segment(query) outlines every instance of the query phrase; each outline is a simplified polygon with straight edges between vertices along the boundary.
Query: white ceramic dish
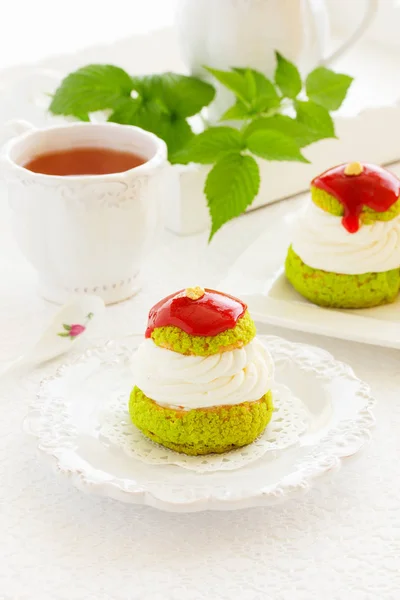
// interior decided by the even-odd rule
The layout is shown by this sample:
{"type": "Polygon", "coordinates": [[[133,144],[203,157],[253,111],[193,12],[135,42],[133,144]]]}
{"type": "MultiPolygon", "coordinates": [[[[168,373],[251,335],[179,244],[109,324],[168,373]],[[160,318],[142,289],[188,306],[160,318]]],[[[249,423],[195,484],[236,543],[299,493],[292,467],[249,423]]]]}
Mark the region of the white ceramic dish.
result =
{"type": "Polygon", "coordinates": [[[26,430],[37,437],[37,445],[40,455],[50,463],[58,475],[67,477],[79,490],[137,504],[144,504],[170,511],[191,512],[210,509],[227,510],[263,505],[271,505],[293,497],[309,488],[315,478],[339,466],[343,458],[356,453],[367,440],[374,421],[371,411],[374,401],[366,384],[356,378],[350,367],[334,360],[330,354],[315,347],[291,343],[276,337],[261,336],[273,354],[276,364],[276,379],[290,388],[303,405],[307,418],[307,429],[303,430],[296,444],[268,453],[241,468],[201,473],[171,464],[150,464],[127,455],[121,448],[103,438],[101,425],[106,403],[122,394],[127,398],[132,384],[131,358],[134,347],[123,347],[111,342],[104,347],[89,352],[58,370],[56,374],[43,382],[30,412],[24,422],[26,430]]]}
{"type": "Polygon", "coordinates": [[[307,195],[295,199],[286,201],[268,209],[270,217],[266,231],[247,248],[232,267],[226,278],[218,284],[218,288],[238,296],[246,302],[254,319],[260,322],[316,334],[369,344],[395,348],[400,348],[400,298],[393,304],[370,309],[356,310],[341,310],[325,309],[314,305],[299,295],[286,280],[282,270],[290,238],[289,227],[292,216],[304,201],[308,201],[307,195]]]}

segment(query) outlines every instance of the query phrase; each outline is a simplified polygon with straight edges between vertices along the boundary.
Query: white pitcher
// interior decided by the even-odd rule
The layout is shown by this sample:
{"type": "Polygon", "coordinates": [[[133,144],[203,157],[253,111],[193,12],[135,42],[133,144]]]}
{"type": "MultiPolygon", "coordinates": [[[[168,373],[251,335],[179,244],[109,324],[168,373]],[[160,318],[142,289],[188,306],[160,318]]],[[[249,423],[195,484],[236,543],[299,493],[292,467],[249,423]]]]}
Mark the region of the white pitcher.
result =
{"type": "MultiPolygon", "coordinates": [[[[352,46],[363,34],[374,17],[378,7],[379,0],[369,0],[361,23],[350,37],[336,50],[330,56],[326,56],[326,43],[329,38],[329,17],[325,0],[180,0],[177,16],[177,22],[183,59],[193,75],[207,77],[203,65],[226,70],[232,67],[251,67],[261,71],[271,78],[275,68],[275,50],[279,51],[287,58],[297,64],[302,71],[310,70],[318,64],[326,64],[336,59],[352,46]]],[[[216,113],[220,114],[228,107],[232,100],[229,94],[218,94],[218,101],[214,107],[216,113]]]]}

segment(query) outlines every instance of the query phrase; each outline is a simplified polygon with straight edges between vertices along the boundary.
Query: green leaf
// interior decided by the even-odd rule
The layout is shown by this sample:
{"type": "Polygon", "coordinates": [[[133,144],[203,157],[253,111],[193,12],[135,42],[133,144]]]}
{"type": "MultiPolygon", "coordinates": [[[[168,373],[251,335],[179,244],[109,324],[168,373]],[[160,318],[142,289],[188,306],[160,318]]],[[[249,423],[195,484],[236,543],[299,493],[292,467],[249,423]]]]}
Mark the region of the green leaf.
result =
{"type": "Polygon", "coordinates": [[[184,118],[190,117],[200,112],[202,108],[210,104],[215,95],[215,90],[213,86],[197,78],[173,73],[164,73],[164,74],[152,77],[154,81],[153,90],[155,95],[160,99],[167,109],[170,114],[184,118]]]}
{"type": "Polygon", "coordinates": [[[220,121],[233,120],[241,120],[246,119],[252,116],[252,111],[241,100],[237,100],[236,103],[225,112],[220,119],[220,121]]]}
{"type": "Polygon", "coordinates": [[[243,77],[246,82],[248,93],[248,98],[254,98],[257,94],[257,87],[255,78],[253,74],[253,70],[249,68],[243,68],[233,67],[232,70],[239,74],[243,77]]]}
{"type": "Polygon", "coordinates": [[[152,75],[131,76],[132,89],[138,93],[142,98],[144,100],[148,100],[153,99],[155,95],[155,91],[158,85],[158,77],[157,73],[152,75]]]}
{"type": "Polygon", "coordinates": [[[66,324],[63,324],[63,328],[67,331],[70,331],[71,330],[71,326],[66,324]]]}
{"type": "Polygon", "coordinates": [[[95,111],[113,108],[123,96],[129,97],[132,87],[131,77],[122,69],[111,65],[104,65],[92,64],[77,70],[66,77],[54,94],[49,110],[54,114],[81,116],[95,111]]]}
{"type": "Polygon", "coordinates": [[[262,73],[253,69],[236,67],[229,71],[221,71],[206,67],[209,72],[221,83],[236,94],[239,102],[235,104],[235,109],[232,108],[232,112],[228,112],[228,117],[224,114],[224,119],[231,118],[230,114],[239,114],[241,118],[245,118],[243,107],[247,107],[250,115],[264,112],[268,110],[279,106],[281,100],[272,82],[262,73]]]}
{"type": "Polygon", "coordinates": [[[194,134],[190,126],[185,119],[179,118],[173,119],[164,118],[160,124],[157,132],[154,132],[166,142],[168,149],[168,155],[172,162],[174,162],[173,156],[181,150],[194,138],[194,134]]]}
{"type": "Polygon", "coordinates": [[[277,62],[275,73],[275,81],[282,93],[284,97],[295,99],[300,92],[302,88],[301,76],[297,68],[294,64],[283,57],[280,53],[276,51],[275,54],[277,62]]]}
{"type": "Polygon", "coordinates": [[[331,118],[328,112],[321,107],[311,102],[296,102],[295,105],[297,109],[297,120],[284,115],[277,115],[256,119],[250,123],[243,133],[245,140],[254,132],[262,130],[272,130],[277,131],[289,137],[301,148],[322,139],[334,137],[334,126],[331,118]]]}
{"type": "Polygon", "coordinates": [[[272,82],[266,78],[263,74],[253,71],[253,75],[256,81],[257,87],[257,95],[252,104],[253,109],[258,112],[263,112],[276,107],[280,105],[281,100],[272,82]]]}
{"type": "Polygon", "coordinates": [[[66,332],[64,334],[64,332],[62,333],[58,333],[57,336],[62,337],[70,337],[70,334],[66,332]]]}
{"type": "Polygon", "coordinates": [[[212,221],[212,227],[209,240],[213,237],[218,230],[228,221],[244,212],[252,203],[258,192],[260,183],[260,175],[258,166],[254,158],[250,156],[243,156],[238,152],[225,155],[219,159],[208,175],[205,186],[205,192],[212,221]]]}
{"type": "Polygon", "coordinates": [[[230,90],[241,100],[246,104],[250,103],[253,97],[252,93],[253,89],[249,89],[249,83],[242,73],[235,71],[224,71],[215,69],[208,67],[204,68],[211,74],[223,85],[230,90]]]}
{"type": "Polygon", "coordinates": [[[222,155],[236,150],[240,151],[243,147],[243,142],[241,134],[237,129],[226,127],[213,127],[206,130],[193,138],[190,144],[179,153],[173,157],[174,162],[180,162],[184,164],[191,162],[203,164],[211,164],[217,161],[222,155]]]}
{"type": "Polygon", "coordinates": [[[324,67],[318,67],[309,74],[306,80],[306,91],[309,99],[331,111],[336,110],[340,107],[346,96],[349,88],[354,78],[347,75],[336,73],[324,67]]]}
{"type": "MultiPolygon", "coordinates": [[[[158,134],[162,120],[166,116],[157,102],[151,101],[142,101],[137,110],[131,113],[129,124],[138,126],[148,131],[158,134]]],[[[122,105],[116,115],[121,116],[122,114],[122,105]]]]}
{"type": "Polygon", "coordinates": [[[271,130],[278,131],[292,138],[300,149],[320,139],[314,132],[308,129],[305,125],[290,117],[283,115],[275,115],[270,117],[264,117],[253,120],[244,131],[244,139],[256,131],[263,130],[271,130]]]}
{"type": "Polygon", "coordinates": [[[135,125],[153,133],[165,141],[168,147],[169,155],[172,155],[182,149],[194,136],[192,129],[185,119],[181,118],[177,118],[165,112],[162,106],[155,101],[147,101],[140,99],[133,100],[130,98],[120,102],[118,108],[109,116],[109,121],[125,124],[135,125]]]}
{"type": "Polygon", "coordinates": [[[109,115],[108,121],[123,124],[135,124],[136,114],[142,110],[145,103],[139,97],[138,99],[126,98],[127,99],[122,99],[118,102],[117,106],[110,116],[109,115]]]}
{"type": "Polygon", "coordinates": [[[74,117],[84,122],[90,122],[90,119],[88,114],[75,114],[74,117]]]}
{"type": "Polygon", "coordinates": [[[309,162],[301,153],[298,144],[290,137],[280,132],[269,129],[261,129],[250,134],[247,138],[247,147],[252,153],[264,159],[272,161],[288,161],[309,162]]]}
{"type": "Polygon", "coordinates": [[[273,83],[262,73],[253,69],[234,68],[234,71],[242,75],[246,79],[248,87],[248,93],[252,108],[254,112],[261,112],[280,106],[280,98],[273,83]]]}
{"type": "Polygon", "coordinates": [[[295,105],[297,116],[297,121],[308,128],[312,132],[320,139],[331,138],[335,138],[335,130],[333,121],[328,111],[323,107],[311,101],[306,102],[304,101],[296,101],[295,105]]]}

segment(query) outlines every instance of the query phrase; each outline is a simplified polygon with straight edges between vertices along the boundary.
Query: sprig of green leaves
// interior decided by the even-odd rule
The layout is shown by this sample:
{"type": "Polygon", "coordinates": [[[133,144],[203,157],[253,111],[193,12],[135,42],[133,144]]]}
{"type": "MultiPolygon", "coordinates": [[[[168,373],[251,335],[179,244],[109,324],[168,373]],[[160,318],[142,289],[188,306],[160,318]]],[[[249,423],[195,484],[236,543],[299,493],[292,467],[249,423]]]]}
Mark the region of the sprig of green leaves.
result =
{"type": "Polygon", "coordinates": [[[184,147],[195,136],[187,119],[198,113],[213,100],[215,93],[213,86],[197,78],[173,73],[156,74],[132,77],[121,68],[111,65],[102,65],[92,64],[79,69],[66,77],[56,91],[49,109],[55,115],[71,115],[88,121],[88,113],[103,110],[112,110],[109,121],[125,124],[135,125],[154,133],[164,140],[167,144],[170,156],[184,147]]]}
{"type": "Polygon", "coordinates": [[[175,157],[176,161],[185,163],[192,162],[214,165],[207,178],[205,192],[212,221],[211,238],[225,223],[246,210],[252,203],[258,192],[260,179],[259,165],[253,160],[240,161],[238,157],[250,158],[250,154],[269,161],[286,161],[309,162],[302,152],[302,148],[322,139],[335,138],[335,128],[330,112],[340,107],[352,82],[352,78],[321,67],[314,70],[307,76],[304,86],[297,67],[277,52],[274,80],[270,80],[263,74],[252,69],[232,69],[228,72],[207,68],[209,72],[223,85],[232,91],[236,97],[235,103],[222,116],[221,121],[235,120],[242,123],[237,127],[212,127],[190,140],[186,147],[175,157]]]}
{"type": "Polygon", "coordinates": [[[260,184],[259,166],[254,157],[271,161],[287,161],[308,162],[301,149],[322,139],[335,138],[334,123],[330,113],[340,107],[352,82],[352,78],[321,67],[314,69],[303,82],[299,71],[294,64],[276,51],[276,67],[273,80],[256,70],[249,68],[234,68],[224,71],[206,67],[208,73],[235,95],[235,102],[221,118],[222,125],[210,127],[196,136],[187,120],[211,103],[215,95],[215,87],[197,78],[171,73],[131,76],[122,69],[112,65],[88,65],[72,73],[65,78],[53,97],[50,110],[53,114],[72,115],[83,120],[89,120],[89,113],[107,109],[111,112],[109,121],[139,126],[156,134],[167,142],[170,162],[186,164],[190,162],[212,165],[205,184],[205,192],[212,222],[210,238],[228,221],[244,212],[252,203],[258,192],[260,184]],[[230,121],[238,122],[232,127],[230,121]]]}

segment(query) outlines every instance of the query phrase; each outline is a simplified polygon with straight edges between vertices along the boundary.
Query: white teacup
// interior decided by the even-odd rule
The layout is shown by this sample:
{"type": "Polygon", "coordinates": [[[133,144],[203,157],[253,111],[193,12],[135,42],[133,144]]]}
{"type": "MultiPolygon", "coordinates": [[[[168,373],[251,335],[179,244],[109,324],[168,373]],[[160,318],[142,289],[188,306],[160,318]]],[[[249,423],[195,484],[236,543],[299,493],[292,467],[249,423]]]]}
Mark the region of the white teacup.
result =
{"type": "Polygon", "coordinates": [[[57,303],[63,303],[74,294],[97,294],[108,304],[121,301],[133,295],[137,289],[137,277],[142,260],[157,225],[157,200],[160,192],[167,152],[165,143],[154,135],[137,127],[114,124],[75,123],[39,130],[22,121],[10,124],[14,135],[4,146],[1,159],[1,171],[8,185],[9,197],[17,240],[25,256],[38,272],[40,293],[44,298],[57,303]],[[122,173],[84,176],[57,176],[34,173],[22,166],[37,155],[73,147],[103,147],[136,153],[147,159],[146,163],[122,173]]]}

